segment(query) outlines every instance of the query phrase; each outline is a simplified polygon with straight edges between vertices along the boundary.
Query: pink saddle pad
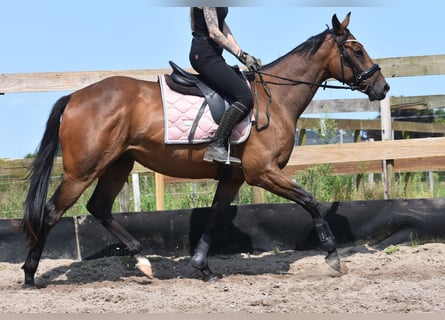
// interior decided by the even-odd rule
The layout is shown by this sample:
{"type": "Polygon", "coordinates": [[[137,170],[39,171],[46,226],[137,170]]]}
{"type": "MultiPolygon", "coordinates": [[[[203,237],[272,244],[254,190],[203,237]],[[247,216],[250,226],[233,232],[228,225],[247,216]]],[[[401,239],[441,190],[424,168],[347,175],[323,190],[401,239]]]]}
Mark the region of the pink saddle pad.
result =
{"type": "MultiPolygon", "coordinates": [[[[204,102],[204,98],[195,96],[180,94],[170,89],[166,83],[164,74],[158,76],[161,90],[164,114],[165,132],[165,144],[196,144],[209,142],[215,133],[218,126],[214,121],[207,105],[204,112],[198,123],[193,140],[189,143],[189,134],[199,109],[204,102]]],[[[232,131],[231,140],[233,144],[243,143],[248,137],[250,133],[252,121],[252,112],[236,126],[232,131]]]]}

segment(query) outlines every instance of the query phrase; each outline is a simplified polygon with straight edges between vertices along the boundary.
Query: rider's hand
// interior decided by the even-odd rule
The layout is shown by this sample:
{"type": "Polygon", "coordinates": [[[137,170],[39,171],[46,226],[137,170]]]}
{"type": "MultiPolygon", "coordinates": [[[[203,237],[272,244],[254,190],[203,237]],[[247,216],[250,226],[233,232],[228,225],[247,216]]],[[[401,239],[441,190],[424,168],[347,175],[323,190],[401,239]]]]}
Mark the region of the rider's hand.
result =
{"type": "Polygon", "coordinates": [[[247,67],[249,71],[256,71],[261,68],[261,60],[260,60],[249,54],[248,53],[241,50],[240,54],[238,57],[238,58],[242,64],[243,63],[247,67]]]}

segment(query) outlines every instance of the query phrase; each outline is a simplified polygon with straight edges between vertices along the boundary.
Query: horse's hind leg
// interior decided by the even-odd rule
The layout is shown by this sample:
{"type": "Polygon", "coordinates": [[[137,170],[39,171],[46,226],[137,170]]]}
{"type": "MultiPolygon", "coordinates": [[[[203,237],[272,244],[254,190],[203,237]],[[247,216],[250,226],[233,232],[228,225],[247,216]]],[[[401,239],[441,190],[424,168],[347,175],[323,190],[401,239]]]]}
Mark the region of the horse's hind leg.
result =
{"type": "Polygon", "coordinates": [[[200,239],[196,248],[194,255],[191,260],[191,263],[193,267],[201,271],[203,275],[203,280],[211,282],[219,280],[218,276],[211,271],[208,265],[208,254],[211,244],[212,234],[219,221],[222,219],[226,210],[232,202],[244,180],[228,180],[224,181],[219,181],[211,209],[211,212],[208,218],[205,232],[200,239]]]}
{"type": "Polygon", "coordinates": [[[286,176],[277,168],[270,168],[262,174],[256,173],[254,177],[247,178],[248,183],[261,187],[267,190],[290,200],[294,201],[303,207],[311,216],[313,220],[315,230],[322,246],[328,253],[326,257],[326,262],[335,270],[339,272],[344,272],[337,253],[335,238],[331,230],[322,213],[321,206],[311,194],[299,186],[286,176]]]}
{"type": "Polygon", "coordinates": [[[38,267],[44,246],[48,236],[51,230],[61,218],[64,212],[70,208],[77,200],[82,193],[89,185],[92,181],[88,180],[80,182],[78,180],[72,179],[69,175],[65,175],[62,181],[49,201],[45,205],[44,209],[43,224],[41,229],[37,235],[36,242],[31,245],[28,255],[22,268],[25,274],[25,286],[36,286],[34,278],[38,267]]]}
{"type": "Polygon", "coordinates": [[[87,209],[94,217],[100,221],[105,228],[127,247],[130,253],[135,256],[138,262],[135,266],[149,278],[153,277],[151,266],[147,258],[140,254],[141,248],[141,244],[112,217],[112,210],[113,202],[127,180],[129,174],[132,169],[134,161],[123,156],[110,165],[103,174],[99,177],[97,185],[94,192],[87,205],[87,209]]]}

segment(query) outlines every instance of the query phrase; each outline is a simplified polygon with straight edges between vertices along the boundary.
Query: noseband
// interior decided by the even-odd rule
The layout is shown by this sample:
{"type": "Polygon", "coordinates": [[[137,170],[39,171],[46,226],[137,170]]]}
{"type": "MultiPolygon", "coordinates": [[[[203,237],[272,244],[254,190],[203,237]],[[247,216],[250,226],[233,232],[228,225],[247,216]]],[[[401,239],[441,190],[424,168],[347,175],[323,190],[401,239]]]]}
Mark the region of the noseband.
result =
{"type": "Polygon", "coordinates": [[[357,66],[352,59],[348,54],[345,48],[346,43],[360,43],[358,40],[349,39],[350,33],[348,29],[343,39],[339,39],[339,37],[331,30],[329,30],[333,37],[339,49],[340,53],[340,62],[342,70],[342,83],[346,85],[344,74],[344,67],[347,66],[351,68],[354,75],[354,81],[351,83],[347,83],[351,88],[353,90],[358,90],[364,93],[368,93],[372,88],[377,77],[371,85],[368,80],[375,72],[380,71],[380,68],[378,64],[374,64],[369,68],[363,71],[360,71],[357,66]]]}

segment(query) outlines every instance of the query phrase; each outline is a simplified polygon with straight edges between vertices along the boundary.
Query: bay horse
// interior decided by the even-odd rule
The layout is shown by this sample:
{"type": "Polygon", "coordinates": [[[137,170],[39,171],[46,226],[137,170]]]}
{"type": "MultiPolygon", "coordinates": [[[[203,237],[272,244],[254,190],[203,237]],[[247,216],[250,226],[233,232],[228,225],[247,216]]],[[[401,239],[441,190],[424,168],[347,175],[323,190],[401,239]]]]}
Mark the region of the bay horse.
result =
{"type": "Polygon", "coordinates": [[[22,227],[27,236],[30,251],[23,266],[25,277],[25,286],[35,286],[35,276],[45,242],[51,229],[86,189],[97,179],[97,185],[87,204],[87,210],[124,244],[136,259],[136,267],[149,277],[153,277],[150,262],[141,253],[141,244],[114,219],[111,213],[113,202],[126,181],[135,161],[157,172],[170,176],[185,178],[212,178],[219,180],[205,232],[199,241],[191,261],[192,266],[200,270],[206,282],[219,279],[209,268],[207,258],[213,231],[244,182],[254,186],[258,186],[301,205],[311,216],[322,247],[327,252],[326,261],[331,267],[340,272],[341,266],[334,237],[324,217],[326,212],[313,196],[290,179],[282,170],[287,163],[294,145],[297,120],[313,98],[318,88],[329,78],[336,78],[350,89],[364,92],[371,101],[383,99],[390,88],[379,68],[368,55],[363,46],[348,30],[350,12],[341,23],[335,14],[332,18],[332,27],[317,35],[310,38],[287,54],[268,64],[255,74],[251,83],[255,101],[255,110],[263,110],[256,121],[267,118],[267,125],[252,131],[249,138],[243,143],[233,147],[233,154],[242,159],[242,165],[232,165],[230,175],[220,179],[221,164],[204,162],[203,156],[208,144],[182,145],[170,145],[164,143],[164,122],[160,88],[158,83],[119,76],[107,78],[60,98],[54,105],[48,119],[45,131],[30,170],[30,185],[24,207],[22,227]],[[63,179],[51,198],[47,201],[48,186],[54,157],[61,146],[64,172],[63,179]],[[264,117],[266,108],[270,117],[264,117]]]}

